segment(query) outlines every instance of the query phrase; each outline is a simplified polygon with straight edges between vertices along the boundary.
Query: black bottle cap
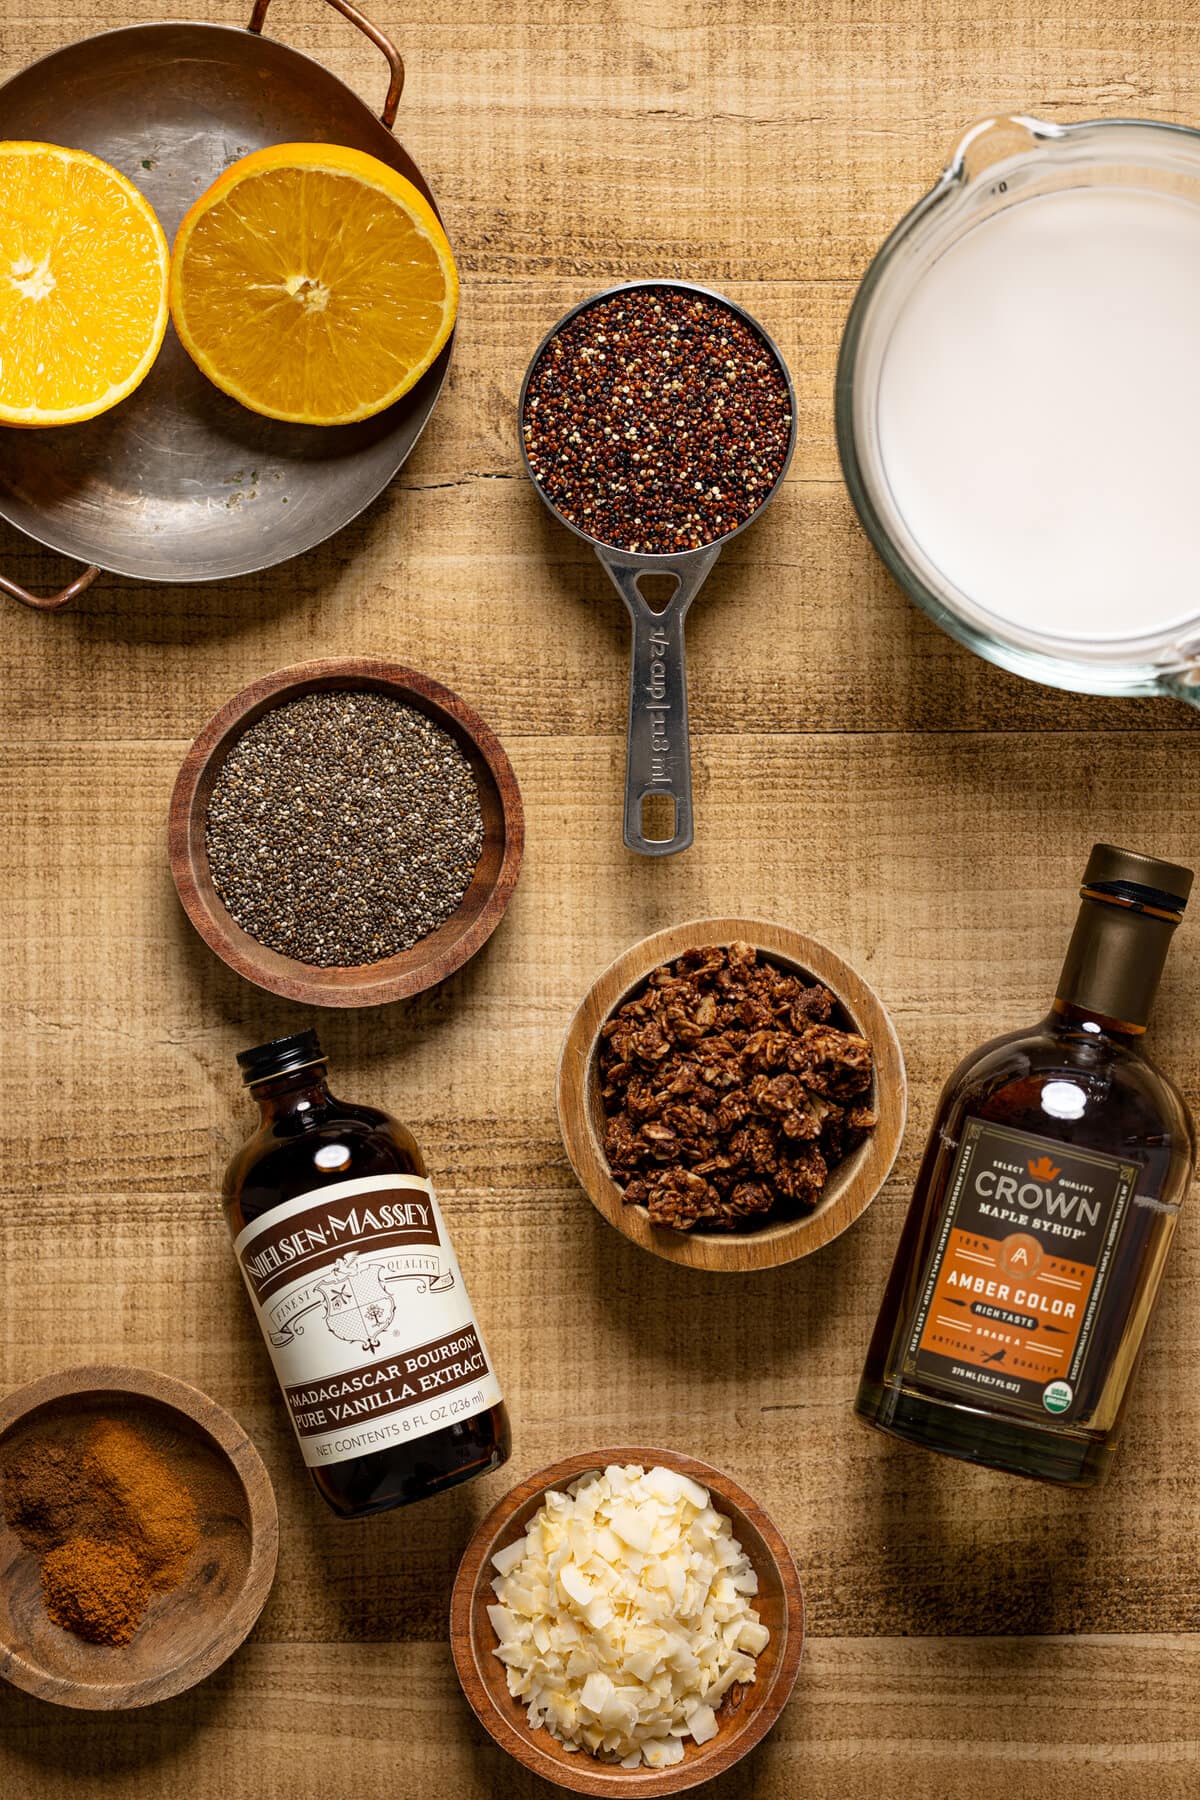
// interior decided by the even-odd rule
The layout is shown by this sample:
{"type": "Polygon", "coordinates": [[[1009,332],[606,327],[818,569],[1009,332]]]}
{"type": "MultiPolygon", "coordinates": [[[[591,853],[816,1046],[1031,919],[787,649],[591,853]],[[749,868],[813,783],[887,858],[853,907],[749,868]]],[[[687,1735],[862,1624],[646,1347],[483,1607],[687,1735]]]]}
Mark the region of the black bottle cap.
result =
{"type": "Polygon", "coordinates": [[[238,1053],[236,1060],[242,1072],[244,1082],[250,1085],[275,1078],[298,1069],[327,1060],[315,1031],[307,1030],[238,1053]]]}
{"type": "Polygon", "coordinates": [[[1083,888],[1097,896],[1134,906],[1181,914],[1185,909],[1193,881],[1193,871],[1187,867],[1101,842],[1093,846],[1084,875],[1083,888]]]}
{"type": "Polygon", "coordinates": [[[1192,871],[1184,866],[1105,844],[1096,844],[1089,858],[1080,895],[1083,902],[1068,949],[1057,992],[1057,1001],[1136,1031],[1145,1030],[1173,934],[1182,917],[1193,880],[1192,871]]]}

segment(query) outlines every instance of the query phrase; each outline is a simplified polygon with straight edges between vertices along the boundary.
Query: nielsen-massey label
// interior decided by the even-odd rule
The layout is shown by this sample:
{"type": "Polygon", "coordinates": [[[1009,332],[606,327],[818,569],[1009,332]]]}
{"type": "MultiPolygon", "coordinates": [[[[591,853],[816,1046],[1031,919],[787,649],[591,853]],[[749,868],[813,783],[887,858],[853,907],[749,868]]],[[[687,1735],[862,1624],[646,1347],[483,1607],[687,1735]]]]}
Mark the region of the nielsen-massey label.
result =
{"type": "Polygon", "coordinates": [[[1070,1422],[1121,1227],[1136,1185],[1137,1165],[976,1119],[967,1123],[950,1178],[945,1207],[906,1344],[903,1368],[923,1383],[998,1401],[1047,1421],[1070,1422]]]}
{"type": "Polygon", "coordinates": [[[245,1227],[233,1246],[308,1465],[348,1460],[410,1441],[491,1408],[502,1398],[429,1180],[409,1175],[388,1175],[335,1183],[297,1197],[245,1227]]]}

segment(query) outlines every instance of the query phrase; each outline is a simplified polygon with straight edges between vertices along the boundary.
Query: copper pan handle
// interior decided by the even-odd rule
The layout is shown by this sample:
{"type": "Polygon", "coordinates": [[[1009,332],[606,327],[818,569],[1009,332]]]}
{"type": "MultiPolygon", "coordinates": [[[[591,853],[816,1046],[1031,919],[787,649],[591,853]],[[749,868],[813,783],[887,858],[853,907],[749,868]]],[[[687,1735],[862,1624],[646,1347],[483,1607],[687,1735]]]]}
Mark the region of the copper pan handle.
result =
{"type": "Polygon", "coordinates": [[[39,597],[5,576],[0,575],[0,592],[33,609],[47,612],[59,609],[67,605],[88,588],[100,572],[99,566],[93,565],[85,569],[69,584],[57,593],[46,597],[39,597]]]}
{"type": "MultiPolygon", "coordinates": [[[[404,64],[398,49],[385,34],[348,0],[329,0],[329,4],[359,29],[380,51],[388,62],[390,74],[388,90],[380,116],[382,122],[389,130],[393,127],[404,84],[404,64]]],[[[270,0],[257,0],[247,29],[261,36],[270,0]]]]}

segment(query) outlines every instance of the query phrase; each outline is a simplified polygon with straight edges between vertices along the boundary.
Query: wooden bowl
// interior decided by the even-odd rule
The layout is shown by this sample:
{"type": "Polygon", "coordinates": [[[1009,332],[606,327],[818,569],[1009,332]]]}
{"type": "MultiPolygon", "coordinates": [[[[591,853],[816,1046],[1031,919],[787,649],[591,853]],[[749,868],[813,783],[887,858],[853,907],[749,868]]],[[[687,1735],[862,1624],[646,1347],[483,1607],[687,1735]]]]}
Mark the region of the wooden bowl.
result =
{"type": "Polygon", "coordinates": [[[678,1793],[707,1781],[731,1767],[765,1736],[780,1714],[794,1688],[804,1643],[804,1610],[800,1580],[788,1548],[768,1515],[728,1476],[698,1460],[658,1448],[604,1448],[564,1458],[524,1480],[494,1507],[475,1532],[461,1560],[452,1592],[450,1615],[451,1647],[461,1685],[476,1716],[495,1741],[529,1771],[572,1792],[623,1800],[678,1793]],[[691,1477],[709,1490],[716,1508],[728,1517],[758,1576],[759,1591],[754,1603],[772,1636],[757,1661],[756,1680],[750,1686],[731,1690],[718,1712],[720,1731],[706,1745],[687,1744],[683,1761],[663,1770],[625,1770],[580,1751],[568,1752],[545,1728],[531,1729],[524,1705],[509,1694],[504,1666],[492,1653],[497,1642],[486,1608],[493,1601],[491,1557],[523,1534],[549,1488],[561,1488],[585,1474],[614,1464],[661,1465],[691,1477]]]}
{"type": "Polygon", "coordinates": [[[145,1370],[102,1365],[68,1370],[33,1382],[0,1401],[0,1469],[25,1440],[46,1437],[73,1442],[100,1416],[133,1424],[191,1489],[202,1538],[180,1587],[154,1597],[142,1624],[128,1644],[110,1647],[88,1643],[51,1622],[43,1606],[39,1561],[0,1515],[0,1676],[34,1696],[79,1709],[112,1710],[139,1707],[179,1694],[211,1674],[241,1644],[260,1614],[275,1575],[278,1537],[276,1505],[269,1477],[253,1444],[233,1418],[211,1400],[183,1382],[145,1370]]]}
{"type": "Polygon", "coordinates": [[[653,934],[627,951],[604,971],[585,996],[566,1034],[557,1075],[557,1108],[563,1140],[576,1175],[599,1213],[631,1241],[672,1262],[710,1270],[739,1272],[766,1268],[799,1259],[832,1240],[858,1219],[883,1187],[899,1149],[905,1124],[907,1088],[902,1051],[887,1012],[871,987],[832,950],[788,927],[750,919],[718,918],[690,922],[653,934]],[[875,1129],[832,1172],[813,1212],[737,1233],[694,1231],[685,1233],[654,1226],[644,1205],[627,1203],[611,1173],[603,1147],[605,1119],[598,1068],[601,1027],[656,969],[691,948],[727,944],[746,940],[784,970],[824,984],[838,1000],[842,1024],[868,1038],[873,1048],[875,1071],[869,1098],[879,1117],[875,1129]]]}
{"type": "Polygon", "coordinates": [[[182,905],[195,928],[221,959],[242,976],[266,990],[310,1006],[357,1007],[384,1004],[425,991],[455,972],[483,945],[503,916],[515,887],[523,854],[523,812],[516,776],[499,741],[475,711],[443,685],[401,665],[374,659],[330,659],[293,666],[264,677],[233,697],[200,731],[180,770],[171,800],[168,835],[171,869],[182,905]],[[469,889],[457,911],[445,924],[406,951],[369,965],[325,968],[305,964],[263,946],[236,924],[216,894],[208,862],[205,835],[207,809],[217,776],[236,740],[263,714],[304,694],[340,689],[379,691],[425,714],[455,740],[474,770],[484,824],[484,848],[469,889]]]}

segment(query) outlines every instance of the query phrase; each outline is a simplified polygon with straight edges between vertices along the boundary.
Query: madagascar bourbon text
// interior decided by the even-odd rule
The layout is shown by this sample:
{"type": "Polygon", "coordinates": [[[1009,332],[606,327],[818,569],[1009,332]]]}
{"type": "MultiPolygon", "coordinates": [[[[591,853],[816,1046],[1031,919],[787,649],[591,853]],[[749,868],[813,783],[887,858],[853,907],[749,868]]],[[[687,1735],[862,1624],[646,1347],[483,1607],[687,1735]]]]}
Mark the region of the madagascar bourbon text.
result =
{"type": "Polygon", "coordinates": [[[342,1182],[296,1197],[241,1231],[233,1245],[307,1464],[348,1460],[434,1432],[497,1405],[501,1397],[430,1182],[413,1174],[392,1174],[342,1182]]]}

